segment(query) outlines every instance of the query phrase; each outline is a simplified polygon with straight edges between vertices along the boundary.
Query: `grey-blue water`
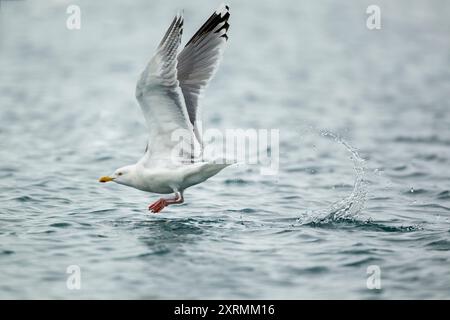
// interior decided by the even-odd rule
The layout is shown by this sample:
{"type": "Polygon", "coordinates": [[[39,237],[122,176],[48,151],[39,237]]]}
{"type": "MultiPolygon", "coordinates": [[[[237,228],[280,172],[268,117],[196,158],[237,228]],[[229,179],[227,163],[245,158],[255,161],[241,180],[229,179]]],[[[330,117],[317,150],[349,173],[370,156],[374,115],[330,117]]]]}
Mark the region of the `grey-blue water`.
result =
{"type": "Polygon", "coordinates": [[[133,93],[136,81],[177,9],[185,8],[185,42],[220,3],[213,1],[75,1],[81,7],[81,30],[66,29],[67,7],[73,1],[1,1],[0,21],[0,298],[288,298],[402,299],[450,298],[450,113],[450,4],[446,1],[229,1],[232,13],[229,43],[221,66],[202,103],[205,128],[258,128],[280,129],[280,164],[278,175],[262,176],[257,165],[231,166],[208,181],[185,191],[185,204],[168,208],[158,215],[149,214],[147,205],[160,197],[115,184],[98,184],[98,177],[141,158],[145,147],[146,127],[133,93]],[[377,3],[381,9],[381,30],[370,30],[366,26],[366,7],[377,3]],[[80,290],[67,286],[68,266],[80,267],[80,290]],[[371,289],[372,270],[379,270],[380,289],[371,289]]]}

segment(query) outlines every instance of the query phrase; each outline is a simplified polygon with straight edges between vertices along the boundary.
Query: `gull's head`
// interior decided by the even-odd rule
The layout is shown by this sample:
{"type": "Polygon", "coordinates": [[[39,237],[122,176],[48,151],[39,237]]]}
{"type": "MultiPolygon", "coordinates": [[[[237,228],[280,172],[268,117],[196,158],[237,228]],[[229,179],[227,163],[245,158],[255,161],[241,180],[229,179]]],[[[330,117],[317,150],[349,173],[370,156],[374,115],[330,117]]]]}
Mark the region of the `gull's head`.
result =
{"type": "Polygon", "coordinates": [[[112,175],[108,176],[104,176],[99,179],[99,182],[105,183],[108,182],[113,181],[120,184],[128,184],[132,181],[134,169],[134,165],[130,165],[132,166],[127,166],[117,169],[112,175]]]}

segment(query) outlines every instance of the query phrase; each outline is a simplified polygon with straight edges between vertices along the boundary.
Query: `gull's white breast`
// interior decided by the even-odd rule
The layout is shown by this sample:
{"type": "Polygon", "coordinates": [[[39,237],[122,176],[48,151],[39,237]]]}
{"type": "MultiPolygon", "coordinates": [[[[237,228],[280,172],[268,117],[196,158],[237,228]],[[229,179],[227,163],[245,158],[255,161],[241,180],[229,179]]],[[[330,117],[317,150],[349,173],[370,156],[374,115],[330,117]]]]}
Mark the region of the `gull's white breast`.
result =
{"type": "Polygon", "coordinates": [[[162,167],[149,169],[143,166],[137,166],[136,175],[131,186],[144,191],[156,193],[166,194],[184,190],[189,187],[200,183],[215,175],[229,164],[217,164],[205,162],[197,162],[199,163],[187,164],[176,167],[162,167]]]}

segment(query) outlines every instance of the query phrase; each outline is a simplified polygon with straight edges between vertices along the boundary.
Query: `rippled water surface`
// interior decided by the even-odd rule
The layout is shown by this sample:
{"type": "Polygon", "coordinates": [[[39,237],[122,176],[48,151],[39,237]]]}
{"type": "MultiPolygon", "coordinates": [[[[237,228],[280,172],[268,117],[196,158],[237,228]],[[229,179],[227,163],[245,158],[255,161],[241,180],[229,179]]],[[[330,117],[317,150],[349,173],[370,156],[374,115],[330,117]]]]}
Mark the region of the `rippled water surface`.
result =
{"type": "Polygon", "coordinates": [[[135,82],[177,9],[185,8],[185,42],[219,4],[211,1],[78,1],[82,15],[81,30],[71,31],[66,28],[68,1],[22,1],[1,1],[0,18],[0,298],[288,298],[369,298],[450,298],[450,111],[450,41],[450,7],[447,1],[378,1],[382,15],[382,30],[369,31],[366,27],[368,1],[229,1],[232,13],[229,45],[222,64],[203,101],[204,128],[272,128],[280,130],[280,159],[278,175],[264,176],[256,165],[231,166],[205,183],[186,190],[184,205],[166,208],[159,216],[148,213],[147,205],[159,197],[119,185],[98,184],[98,177],[139,159],[146,145],[146,128],[134,95],[135,82]],[[66,285],[69,265],[78,265],[81,271],[81,290],[69,290],[66,285]],[[367,289],[368,266],[378,266],[381,271],[381,290],[367,289]]]}

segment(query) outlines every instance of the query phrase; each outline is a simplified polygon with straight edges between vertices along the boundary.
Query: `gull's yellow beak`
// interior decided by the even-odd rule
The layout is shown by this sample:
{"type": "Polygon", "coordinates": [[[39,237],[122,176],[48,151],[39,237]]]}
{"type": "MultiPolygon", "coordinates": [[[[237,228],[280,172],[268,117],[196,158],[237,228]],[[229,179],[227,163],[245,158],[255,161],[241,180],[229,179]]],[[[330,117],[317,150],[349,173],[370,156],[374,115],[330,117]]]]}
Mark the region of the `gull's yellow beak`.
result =
{"type": "Polygon", "coordinates": [[[108,176],[104,176],[100,178],[99,181],[99,182],[104,183],[111,181],[113,181],[113,178],[112,178],[108,176]]]}

